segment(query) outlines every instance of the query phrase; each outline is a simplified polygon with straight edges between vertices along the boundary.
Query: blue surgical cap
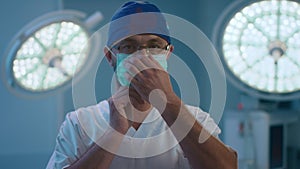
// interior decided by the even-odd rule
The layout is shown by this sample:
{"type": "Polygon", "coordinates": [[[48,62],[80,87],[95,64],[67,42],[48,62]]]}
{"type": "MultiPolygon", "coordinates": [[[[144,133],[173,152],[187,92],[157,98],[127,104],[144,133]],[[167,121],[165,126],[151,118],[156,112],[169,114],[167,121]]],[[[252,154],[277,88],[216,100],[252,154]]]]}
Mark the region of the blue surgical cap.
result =
{"type": "Polygon", "coordinates": [[[130,36],[141,34],[153,34],[158,36],[170,43],[169,30],[165,18],[159,9],[154,5],[148,2],[138,1],[130,1],[121,6],[114,14],[111,20],[109,28],[107,46],[111,46],[117,42],[130,36]]]}

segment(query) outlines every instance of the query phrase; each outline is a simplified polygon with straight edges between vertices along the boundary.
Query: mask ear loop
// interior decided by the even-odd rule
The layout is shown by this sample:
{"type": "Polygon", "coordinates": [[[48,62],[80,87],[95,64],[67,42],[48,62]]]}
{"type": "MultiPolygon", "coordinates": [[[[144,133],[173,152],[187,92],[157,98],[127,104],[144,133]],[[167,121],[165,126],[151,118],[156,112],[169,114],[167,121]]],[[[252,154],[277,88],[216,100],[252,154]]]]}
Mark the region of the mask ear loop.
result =
{"type": "Polygon", "coordinates": [[[109,46],[105,45],[106,50],[107,48],[107,53],[106,51],[105,55],[109,52],[114,56],[115,60],[115,65],[112,65],[114,73],[116,71],[117,67],[117,59],[118,59],[116,54],[113,52],[109,46]]]}
{"type": "Polygon", "coordinates": [[[116,58],[116,54],[111,50],[111,48],[106,45],[105,46],[105,47],[110,53],[114,55],[115,59],[116,58]]]}

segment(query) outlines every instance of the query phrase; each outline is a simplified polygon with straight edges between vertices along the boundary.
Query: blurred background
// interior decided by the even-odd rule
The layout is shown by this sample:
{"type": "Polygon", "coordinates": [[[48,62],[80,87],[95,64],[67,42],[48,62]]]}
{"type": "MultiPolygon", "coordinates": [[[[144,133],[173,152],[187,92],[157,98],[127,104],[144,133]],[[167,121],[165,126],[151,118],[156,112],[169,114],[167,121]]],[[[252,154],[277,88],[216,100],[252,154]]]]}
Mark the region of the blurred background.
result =
{"type": "MultiPolygon", "coordinates": [[[[210,39],[218,54],[226,72],[226,81],[227,95],[224,111],[219,126],[223,130],[219,138],[239,152],[239,169],[256,169],[281,168],[295,169],[300,167],[300,125],[299,121],[300,109],[300,11],[300,1],[263,1],[205,0],[187,0],[183,1],[165,0],[148,0],[160,8],[164,12],[183,18],[196,26],[210,39]]],[[[96,30],[108,23],[113,13],[126,1],[122,0],[29,0],[25,1],[17,0],[2,0],[0,8],[0,17],[3,21],[0,28],[0,52],[1,72],[0,95],[1,116],[0,121],[0,168],[19,169],[19,168],[36,169],[45,168],[54,148],[57,133],[66,113],[74,110],[71,81],[73,73],[77,73],[81,76],[75,83],[80,83],[88,73],[90,55],[102,55],[103,51],[96,48],[102,35],[98,35],[92,40],[88,42],[88,37],[92,35],[96,30]],[[55,40],[56,46],[50,46],[55,40]],[[91,46],[81,46],[86,43],[91,46]],[[78,69],[73,68],[77,63],[78,69]]],[[[182,58],[191,69],[199,86],[200,100],[200,105],[203,110],[208,111],[211,105],[211,85],[206,68],[193,51],[179,40],[173,39],[175,47],[174,53],[182,58]]],[[[111,78],[113,72],[104,59],[100,64],[95,81],[96,100],[99,101],[109,97],[111,78]]],[[[172,79],[176,92],[181,93],[176,83],[176,79],[172,79]]]]}

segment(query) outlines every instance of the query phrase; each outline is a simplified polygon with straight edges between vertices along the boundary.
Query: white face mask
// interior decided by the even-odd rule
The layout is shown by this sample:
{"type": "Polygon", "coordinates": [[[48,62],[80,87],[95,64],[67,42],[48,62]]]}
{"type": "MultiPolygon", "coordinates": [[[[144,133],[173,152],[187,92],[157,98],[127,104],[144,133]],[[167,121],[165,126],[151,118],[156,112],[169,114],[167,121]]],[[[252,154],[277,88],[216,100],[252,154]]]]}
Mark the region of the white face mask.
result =
{"type": "MultiPolygon", "coordinates": [[[[124,66],[124,60],[125,60],[131,57],[133,55],[121,53],[117,53],[119,54],[116,54],[117,60],[117,65],[116,70],[117,78],[119,82],[122,86],[129,86],[130,83],[129,82],[125,77],[124,74],[128,71],[124,66]]],[[[167,62],[166,55],[164,54],[159,54],[157,55],[152,55],[152,56],[162,67],[166,72],[167,70],[167,62]]]]}

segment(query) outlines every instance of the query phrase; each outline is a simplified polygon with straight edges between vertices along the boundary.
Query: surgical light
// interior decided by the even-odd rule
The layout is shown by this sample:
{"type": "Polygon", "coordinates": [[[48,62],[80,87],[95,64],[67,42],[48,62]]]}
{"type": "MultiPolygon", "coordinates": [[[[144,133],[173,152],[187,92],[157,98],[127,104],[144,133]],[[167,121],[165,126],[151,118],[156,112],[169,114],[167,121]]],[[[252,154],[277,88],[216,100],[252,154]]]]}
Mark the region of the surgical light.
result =
{"type": "Polygon", "coordinates": [[[4,64],[5,69],[4,72],[10,88],[29,93],[39,93],[52,91],[59,88],[67,85],[72,79],[74,75],[81,72],[88,59],[93,53],[93,51],[98,51],[96,42],[88,40],[92,33],[92,28],[96,26],[102,19],[101,13],[98,12],[91,17],[87,18],[85,14],[81,12],[72,10],[63,10],[50,13],[38,18],[26,26],[19,32],[10,45],[7,54],[4,64]]]}
{"type": "Polygon", "coordinates": [[[254,94],[263,98],[279,100],[290,99],[299,97],[300,85],[300,4],[296,2],[283,0],[281,1],[273,0],[271,1],[257,1],[250,3],[238,8],[236,3],[229,10],[225,11],[225,15],[220,18],[214,31],[214,35],[213,39],[222,57],[222,60],[227,68],[227,75],[232,82],[242,89],[252,94],[254,94]]]}

